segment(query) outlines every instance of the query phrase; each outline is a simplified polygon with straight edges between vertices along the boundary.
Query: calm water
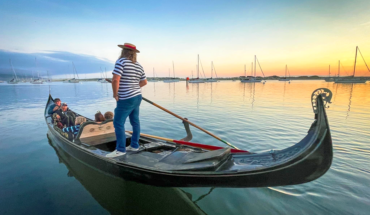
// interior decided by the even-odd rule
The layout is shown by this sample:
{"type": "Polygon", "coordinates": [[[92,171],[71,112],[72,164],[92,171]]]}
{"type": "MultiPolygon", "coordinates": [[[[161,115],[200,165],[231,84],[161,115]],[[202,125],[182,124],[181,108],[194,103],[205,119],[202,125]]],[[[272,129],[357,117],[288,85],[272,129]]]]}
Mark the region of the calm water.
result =
{"type": "MultiPolygon", "coordinates": [[[[215,83],[198,84],[150,82],[143,90],[143,95],[153,101],[203,127],[240,148],[255,152],[288,147],[302,139],[313,121],[313,115],[310,99],[312,91],[320,87],[330,88],[334,95],[330,107],[327,111],[334,144],[334,158],[332,167],[324,176],[312,182],[301,185],[278,187],[252,188],[159,188],[113,178],[88,167],[68,155],[47,140],[47,127],[42,116],[50,88],[52,96],[60,98],[74,110],[92,118],[96,111],[112,111],[115,105],[109,84],[86,82],[75,84],[56,83],[40,85],[21,84],[17,85],[0,84],[0,214],[181,214],[369,214],[370,204],[370,170],[369,166],[370,154],[370,84],[337,84],[320,81],[294,81],[289,84],[275,81],[252,84],[227,81],[215,83]]],[[[181,121],[143,101],[141,108],[141,126],[144,133],[176,139],[180,139],[186,135],[181,121]]],[[[192,127],[194,137],[192,141],[222,146],[223,144],[192,127]]]]}

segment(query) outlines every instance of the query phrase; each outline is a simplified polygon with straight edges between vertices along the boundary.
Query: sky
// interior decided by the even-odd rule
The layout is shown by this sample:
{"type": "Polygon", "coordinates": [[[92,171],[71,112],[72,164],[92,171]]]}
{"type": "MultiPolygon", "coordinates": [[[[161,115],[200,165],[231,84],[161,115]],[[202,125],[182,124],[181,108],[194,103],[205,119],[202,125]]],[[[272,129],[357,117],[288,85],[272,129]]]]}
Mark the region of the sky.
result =
{"type": "MultiPolygon", "coordinates": [[[[356,46],[358,46],[367,63],[370,64],[370,1],[366,0],[345,1],[341,0],[311,1],[263,1],[220,1],[216,0],[210,1],[191,0],[183,1],[114,1],[80,1],[14,0],[10,1],[0,0],[0,74],[11,73],[9,58],[17,71],[31,74],[36,71],[43,74],[48,71],[54,76],[62,76],[73,71],[69,68],[73,61],[78,72],[82,74],[96,73],[97,78],[101,76],[100,67],[112,70],[120,52],[117,45],[127,42],[135,44],[140,51],[138,59],[149,77],[153,76],[153,67],[157,76],[168,76],[170,69],[173,76],[172,65],[173,61],[176,77],[197,76],[196,71],[198,53],[206,77],[211,77],[211,62],[213,61],[218,76],[225,77],[244,75],[244,64],[248,75],[251,71],[251,65],[256,55],[263,71],[266,76],[276,75],[283,76],[286,64],[292,76],[305,75],[327,75],[330,64],[332,76],[338,72],[338,59],[342,65],[341,74],[352,74],[356,46]]],[[[360,76],[370,76],[361,57],[359,57],[356,74],[360,76]]],[[[262,75],[260,71],[257,66],[257,75],[262,75]]]]}

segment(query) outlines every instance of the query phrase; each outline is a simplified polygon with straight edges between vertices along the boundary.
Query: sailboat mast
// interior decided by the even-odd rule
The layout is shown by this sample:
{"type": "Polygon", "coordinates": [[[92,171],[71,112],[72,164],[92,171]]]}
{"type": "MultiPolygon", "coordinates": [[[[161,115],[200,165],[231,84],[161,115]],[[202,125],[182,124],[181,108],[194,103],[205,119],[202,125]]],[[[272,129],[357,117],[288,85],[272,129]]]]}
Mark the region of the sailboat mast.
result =
{"type": "Polygon", "coordinates": [[[14,75],[15,75],[15,79],[18,80],[17,76],[12,64],[11,60],[10,58],[10,62],[14,75]]]}
{"type": "Polygon", "coordinates": [[[211,80],[213,77],[213,61],[211,61],[211,80]]]}
{"type": "Polygon", "coordinates": [[[253,61],[251,64],[251,76],[253,76],[253,61]]]}
{"type": "Polygon", "coordinates": [[[72,63],[74,73],[72,74],[74,74],[74,78],[75,78],[75,74],[76,74],[78,79],[79,79],[79,77],[76,69],[73,62],[72,63]]]}
{"type": "Polygon", "coordinates": [[[287,66],[286,64],[285,73],[285,78],[287,78],[287,66]]]}
{"type": "MultiPolygon", "coordinates": [[[[213,65],[214,73],[215,71],[216,78],[218,78],[217,73],[214,67],[214,65],[213,65]]],[[[213,64],[213,62],[211,63],[213,64]]]]}
{"type": "Polygon", "coordinates": [[[198,53],[198,57],[197,70],[197,74],[199,80],[199,55],[198,53]]]}
{"type": "Polygon", "coordinates": [[[357,59],[357,54],[358,46],[356,46],[355,62],[354,65],[353,78],[355,76],[355,72],[357,59]]]}
{"type": "Polygon", "coordinates": [[[255,54],[254,65],[254,77],[256,77],[256,56],[255,54]]]}
{"type": "Polygon", "coordinates": [[[246,65],[244,65],[244,75],[246,78],[246,65]]]}
{"type": "Polygon", "coordinates": [[[174,65],[174,61],[173,64],[173,73],[175,79],[175,74],[174,65]]]}
{"type": "Polygon", "coordinates": [[[331,75],[330,70],[330,64],[329,67],[329,79],[331,75]]]}
{"type": "Polygon", "coordinates": [[[338,78],[340,74],[340,59],[338,62],[338,78]]]}
{"type": "Polygon", "coordinates": [[[39,79],[39,75],[37,62],[37,58],[35,56],[35,63],[37,75],[38,80],[39,79]]]}

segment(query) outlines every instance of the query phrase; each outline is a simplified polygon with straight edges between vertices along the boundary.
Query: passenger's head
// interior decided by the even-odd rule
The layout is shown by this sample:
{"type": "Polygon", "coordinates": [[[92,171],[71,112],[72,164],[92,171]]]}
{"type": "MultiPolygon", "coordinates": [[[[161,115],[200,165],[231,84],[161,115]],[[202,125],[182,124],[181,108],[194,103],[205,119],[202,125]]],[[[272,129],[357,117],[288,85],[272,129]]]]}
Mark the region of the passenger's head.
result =
{"type": "Polygon", "coordinates": [[[114,114],[112,113],[114,112],[108,111],[104,114],[104,116],[106,120],[111,119],[113,119],[114,114]]]}
{"type": "Polygon", "coordinates": [[[61,100],[58,98],[56,98],[55,97],[54,102],[57,106],[61,106],[61,100]]]}
{"type": "Polygon", "coordinates": [[[62,111],[67,111],[68,107],[67,103],[63,103],[62,106],[62,111]]]}
{"type": "Polygon", "coordinates": [[[101,122],[105,121],[105,119],[103,115],[99,110],[95,115],[95,121],[97,122],[101,122]]]}

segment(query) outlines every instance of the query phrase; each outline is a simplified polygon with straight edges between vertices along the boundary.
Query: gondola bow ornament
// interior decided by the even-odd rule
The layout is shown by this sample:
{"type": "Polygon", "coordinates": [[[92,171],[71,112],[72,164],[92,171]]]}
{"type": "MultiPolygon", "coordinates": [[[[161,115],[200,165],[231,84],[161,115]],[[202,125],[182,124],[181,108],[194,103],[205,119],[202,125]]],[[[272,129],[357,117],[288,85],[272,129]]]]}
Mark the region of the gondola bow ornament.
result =
{"type": "Polygon", "coordinates": [[[323,102],[325,108],[329,108],[329,103],[330,105],[332,97],[332,93],[329,89],[325,88],[318,88],[313,92],[311,96],[311,100],[313,111],[316,115],[318,113],[317,106],[317,98],[320,94],[321,95],[323,102]]]}

